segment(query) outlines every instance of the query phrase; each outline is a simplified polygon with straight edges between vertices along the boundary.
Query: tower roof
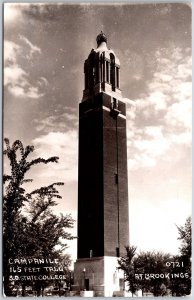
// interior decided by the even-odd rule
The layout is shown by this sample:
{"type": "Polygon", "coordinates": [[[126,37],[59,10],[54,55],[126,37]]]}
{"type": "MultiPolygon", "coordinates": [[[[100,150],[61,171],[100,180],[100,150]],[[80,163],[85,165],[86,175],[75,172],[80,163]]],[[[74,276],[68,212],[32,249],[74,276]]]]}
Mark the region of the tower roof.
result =
{"type": "Polygon", "coordinates": [[[108,49],[107,44],[107,37],[101,30],[100,34],[98,34],[96,39],[97,43],[97,47],[96,49],[92,49],[91,53],[90,54],[95,52],[96,53],[100,53],[100,54],[104,53],[104,54],[107,58],[111,58],[110,57],[111,52],[113,54],[115,58],[115,62],[119,65],[120,64],[119,60],[116,56],[113,50],[112,49],[108,49]]]}
{"type": "Polygon", "coordinates": [[[103,42],[107,43],[107,38],[105,34],[101,31],[101,33],[97,36],[96,40],[97,42],[97,46],[98,46],[103,42]]]}

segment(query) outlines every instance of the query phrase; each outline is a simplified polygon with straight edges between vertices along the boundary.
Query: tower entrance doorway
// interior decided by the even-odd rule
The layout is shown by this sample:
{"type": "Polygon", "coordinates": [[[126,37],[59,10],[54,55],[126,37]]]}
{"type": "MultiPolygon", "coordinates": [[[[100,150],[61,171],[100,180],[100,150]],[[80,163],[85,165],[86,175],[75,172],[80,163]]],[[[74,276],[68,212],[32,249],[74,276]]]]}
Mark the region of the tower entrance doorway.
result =
{"type": "Polygon", "coordinates": [[[86,291],[89,291],[89,278],[86,278],[85,281],[85,287],[86,291]]]}

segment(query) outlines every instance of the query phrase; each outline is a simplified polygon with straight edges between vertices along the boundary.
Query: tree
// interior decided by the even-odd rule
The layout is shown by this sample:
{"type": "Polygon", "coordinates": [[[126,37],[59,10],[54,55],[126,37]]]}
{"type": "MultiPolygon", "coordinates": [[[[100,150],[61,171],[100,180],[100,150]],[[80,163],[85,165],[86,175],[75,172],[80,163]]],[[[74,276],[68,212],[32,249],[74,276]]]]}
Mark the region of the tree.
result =
{"type": "Polygon", "coordinates": [[[66,247],[65,241],[73,238],[71,234],[67,232],[67,228],[72,228],[74,222],[70,215],[66,215],[60,214],[60,216],[53,214],[51,208],[57,204],[53,197],[61,198],[56,190],[55,185],[61,185],[61,183],[55,183],[47,187],[43,187],[32,192],[28,196],[30,200],[27,208],[26,208],[28,220],[23,217],[25,221],[24,232],[24,236],[26,231],[28,232],[28,241],[26,241],[26,254],[37,255],[41,256],[44,252],[44,255],[51,254],[62,254],[66,247]],[[58,246],[56,251],[56,245],[58,246]]]}
{"type": "Polygon", "coordinates": [[[179,235],[178,238],[181,242],[179,250],[181,254],[172,256],[172,255],[154,251],[141,252],[137,255],[136,251],[136,247],[126,247],[126,255],[118,260],[119,268],[123,270],[125,274],[125,279],[128,284],[130,292],[131,291],[133,295],[139,288],[144,292],[151,292],[155,296],[164,296],[170,293],[174,296],[180,296],[189,295],[191,292],[191,259],[192,227],[191,218],[189,217],[186,221],[184,226],[177,226],[179,235]]]}
{"type": "MultiPolygon", "coordinates": [[[[73,238],[69,232],[65,229],[72,228],[74,222],[70,215],[63,215],[57,216],[52,213],[51,207],[57,204],[54,199],[61,198],[56,187],[64,183],[58,182],[54,183],[48,186],[39,188],[29,193],[24,188],[25,183],[33,181],[31,179],[27,179],[25,174],[34,166],[40,164],[57,163],[59,158],[55,156],[47,159],[39,158],[28,161],[28,157],[34,150],[33,146],[24,147],[21,141],[17,140],[10,146],[9,140],[5,138],[5,144],[6,148],[3,153],[8,158],[10,165],[10,174],[3,175],[4,188],[3,211],[3,262],[4,284],[4,288],[6,296],[12,295],[12,289],[13,285],[9,280],[10,271],[9,258],[33,257],[46,258],[46,257],[57,258],[61,258],[66,245],[64,241],[73,238]]],[[[68,265],[70,260],[66,256],[68,265]]]]}
{"type": "Polygon", "coordinates": [[[136,273],[135,267],[134,260],[136,252],[136,247],[132,246],[127,246],[126,249],[126,256],[122,257],[118,260],[119,268],[120,269],[124,271],[124,276],[125,280],[128,284],[128,290],[132,293],[132,297],[138,289],[139,287],[138,281],[135,277],[135,271],[136,273]]]}
{"type": "Polygon", "coordinates": [[[128,283],[129,289],[132,293],[132,295],[138,290],[142,290],[142,292],[153,292],[154,296],[158,296],[162,295],[163,296],[167,293],[167,289],[169,280],[164,277],[159,276],[159,274],[164,274],[167,270],[166,263],[169,259],[170,255],[168,254],[164,254],[161,252],[141,252],[138,254],[136,254],[136,247],[132,246],[133,247],[126,247],[126,256],[120,258],[118,262],[119,264],[119,268],[123,270],[125,274],[125,281],[128,283]]]}
{"type": "Polygon", "coordinates": [[[177,226],[179,237],[178,235],[178,240],[182,241],[181,242],[181,245],[179,249],[180,253],[180,255],[176,256],[174,260],[177,264],[177,265],[173,270],[174,273],[180,273],[184,274],[184,278],[173,278],[171,281],[171,285],[172,293],[177,296],[188,295],[191,293],[191,257],[192,253],[191,249],[192,241],[192,226],[191,217],[188,217],[185,222],[184,226],[177,226]]]}
{"type": "Polygon", "coordinates": [[[148,251],[146,252],[140,252],[136,258],[135,259],[134,263],[136,267],[136,271],[137,277],[139,273],[139,278],[140,282],[139,284],[143,292],[151,292],[156,296],[164,296],[167,292],[167,288],[169,284],[169,279],[162,275],[169,272],[168,271],[166,264],[169,260],[170,259],[170,255],[169,254],[165,254],[161,252],[152,251],[148,251]]]}
{"type": "Polygon", "coordinates": [[[181,247],[179,248],[181,255],[188,258],[188,260],[190,260],[192,252],[191,253],[192,235],[192,226],[191,217],[188,217],[186,220],[185,225],[183,226],[177,226],[178,230],[178,234],[179,234],[178,240],[181,240],[181,247]]]}
{"type": "MultiPolygon", "coordinates": [[[[47,267],[51,267],[51,269],[45,271],[42,267],[41,274],[48,275],[58,274],[58,275],[62,274],[67,276],[69,274],[70,258],[69,256],[63,254],[67,246],[65,241],[73,238],[71,234],[67,232],[67,228],[72,228],[74,222],[70,215],[66,215],[60,214],[60,216],[53,214],[51,209],[56,203],[53,198],[56,194],[55,185],[60,185],[60,183],[55,183],[47,187],[43,187],[32,192],[29,197],[31,200],[29,203],[27,210],[27,220],[25,220],[24,232],[23,236],[28,238],[27,239],[24,244],[25,248],[24,252],[26,256],[30,256],[34,258],[42,258],[46,259],[48,257],[52,259],[58,259],[59,263],[57,264],[56,271],[52,271],[52,266],[47,263],[47,267]],[[60,267],[63,266],[61,271],[60,267]],[[26,232],[28,233],[26,237],[26,232]],[[57,270],[59,267],[59,271],[57,270]]],[[[42,289],[42,292],[49,282],[53,282],[60,287],[61,279],[53,279],[55,280],[45,281],[40,280],[35,282],[35,290],[39,296],[42,289]]],[[[61,196],[57,196],[58,199],[61,196]]]]}

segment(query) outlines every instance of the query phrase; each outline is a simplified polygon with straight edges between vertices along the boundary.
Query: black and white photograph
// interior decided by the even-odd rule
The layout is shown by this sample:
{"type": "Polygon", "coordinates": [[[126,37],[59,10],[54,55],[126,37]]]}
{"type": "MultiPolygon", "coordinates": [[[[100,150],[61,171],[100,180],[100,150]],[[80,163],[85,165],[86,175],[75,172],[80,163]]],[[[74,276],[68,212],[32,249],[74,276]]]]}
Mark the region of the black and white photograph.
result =
{"type": "Polygon", "coordinates": [[[74,3],[66,2],[3,3],[3,164],[2,245],[2,296],[7,297],[172,297],[191,297],[192,231],[192,60],[191,38],[192,10],[191,2],[135,2],[74,3]]]}

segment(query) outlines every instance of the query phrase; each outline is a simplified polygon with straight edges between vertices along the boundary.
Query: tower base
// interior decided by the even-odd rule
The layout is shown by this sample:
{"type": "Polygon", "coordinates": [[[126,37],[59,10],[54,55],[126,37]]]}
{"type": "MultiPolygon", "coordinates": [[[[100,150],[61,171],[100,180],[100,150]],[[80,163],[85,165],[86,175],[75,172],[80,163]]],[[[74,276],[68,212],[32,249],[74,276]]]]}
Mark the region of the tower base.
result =
{"type": "Polygon", "coordinates": [[[93,296],[110,297],[121,294],[124,294],[124,276],[123,271],[117,269],[118,265],[118,257],[113,257],[106,256],[102,257],[96,257],[80,259],[77,260],[74,265],[74,284],[72,287],[73,291],[75,291],[80,295],[84,294],[82,291],[89,291],[93,292],[93,296]]]}

